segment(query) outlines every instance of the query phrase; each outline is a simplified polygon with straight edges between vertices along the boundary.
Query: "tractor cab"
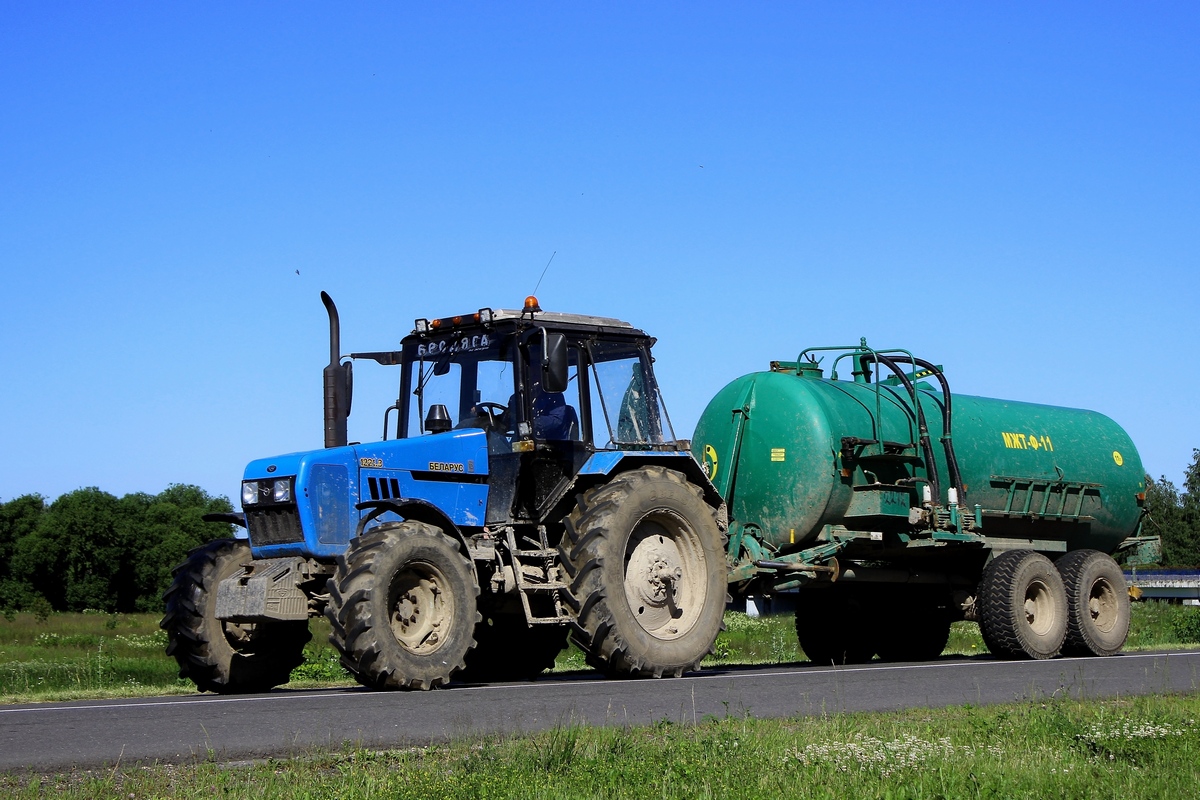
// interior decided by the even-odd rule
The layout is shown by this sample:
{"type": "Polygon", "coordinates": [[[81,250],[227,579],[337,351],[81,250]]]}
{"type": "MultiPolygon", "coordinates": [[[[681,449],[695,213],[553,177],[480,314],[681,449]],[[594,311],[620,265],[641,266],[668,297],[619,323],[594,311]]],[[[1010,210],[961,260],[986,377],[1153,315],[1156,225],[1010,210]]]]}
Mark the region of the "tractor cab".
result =
{"type": "Polygon", "coordinates": [[[544,312],[532,296],[521,310],[483,309],[471,314],[430,320],[419,318],[397,352],[351,354],[354,358],[401,366],[399,397],[384,413],[383,442],[480,432],[487,442],[472,464],[432,461],[427,472],[443,472],[445,480],[484,480],[488,487],[484,525],[551,520],[579,474],[598,452],[678,450],[653,374],[650,336],[619,319],[544,312]]]}

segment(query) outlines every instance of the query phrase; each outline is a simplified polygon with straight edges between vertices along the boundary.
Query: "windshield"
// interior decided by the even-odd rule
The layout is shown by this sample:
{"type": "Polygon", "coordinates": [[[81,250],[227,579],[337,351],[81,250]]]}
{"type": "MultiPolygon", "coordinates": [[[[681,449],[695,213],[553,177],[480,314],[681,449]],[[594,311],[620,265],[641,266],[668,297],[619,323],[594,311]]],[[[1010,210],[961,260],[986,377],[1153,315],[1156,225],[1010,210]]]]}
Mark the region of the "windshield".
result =
{"type": "Polygon", "coordinates": [[[470,427],[483,420],[503,414],[514,392],[511,337],[498,337],[486,334],[454,335],[410,345],[408,385],[411,391],[403,434],[406,438],[425,434],[425,419],[434,405],[444,405],[454,427],[470,427]]]}
{"type": "Polygon", "coordinates": [[[492,334],[450,335],[405,345],[407,401],[400,436],[415,437],[452,428],[481,427],[508,439],[531,437],[545,441],[583,441],[586,433],[597,449],[635,449],[674,441],[674,432],[653,378],[648,345],[643,341],[577,341],[569,344],[566,392],[545,392],[541,386],[541,337],[528,335],[519,362],[527,365],[525,403],[520,409],[514,370],[517,335],[492,334]]]}
{"type": "Polygon", "coordinates": [[[589,348],[592,362],[591,375],[591,401],[593,437],[597,447],[605,449],[658,444],[675,438],[649,367],[649,355],[641,343],[622,343],[610,342],[593,344],[589,348]]]}

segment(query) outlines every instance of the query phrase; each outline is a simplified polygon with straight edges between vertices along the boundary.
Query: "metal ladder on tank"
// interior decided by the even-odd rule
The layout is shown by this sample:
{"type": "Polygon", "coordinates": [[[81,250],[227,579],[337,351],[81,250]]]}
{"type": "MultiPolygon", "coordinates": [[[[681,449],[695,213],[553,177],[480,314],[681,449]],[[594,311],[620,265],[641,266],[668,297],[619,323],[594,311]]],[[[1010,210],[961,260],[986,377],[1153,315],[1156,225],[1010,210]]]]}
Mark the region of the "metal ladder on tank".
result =
{"type": "Polygon", "coordinates": [[[1005,517],[1089,522],[1094,519],[1081,513],[1086,496],[1090,494],[1097,496],[1103,484],[1077,481],[1068,481],[1061,478],[1050,479],[992,475],[989,480],[994,484],[1005,485],[1007,497],[1004,510],[984,510],[983,514],[1005,517]],[[1040,505],[1034,510],[1034,497],[1039,490],[1043,494],[1040,505]],[[1053,495],[1058,495],[1058,511],[1052,511],[1051,502],[1053,495]],[[1068,511],[1068,502],[1074,502],[1074,512],[1068,511]]]}

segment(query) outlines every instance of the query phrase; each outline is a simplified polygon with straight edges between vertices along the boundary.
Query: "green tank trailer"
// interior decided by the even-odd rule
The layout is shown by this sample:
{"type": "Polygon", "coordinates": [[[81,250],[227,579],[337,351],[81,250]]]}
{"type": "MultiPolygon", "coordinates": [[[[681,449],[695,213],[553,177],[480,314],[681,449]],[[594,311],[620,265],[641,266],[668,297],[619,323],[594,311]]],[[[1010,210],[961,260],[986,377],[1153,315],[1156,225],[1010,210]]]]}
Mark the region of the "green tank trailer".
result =
{"type": "Polygon", "coordinates": [[[946,646],[951,621],[977,619],[989,649],[999,657],[1051,658],[1061,653],[1107,655],[1121,651],[1129,628],[1129,599],[1122,572],[1111,556],[1140,531],[1145,493],[1143,464],[1129,436],[1112,420],[1096,412],[952,394],[941,368],[904,350],[874,350],[863,339],[858,346],[811,348],[792,362],[773,362],[768,371],[742,376],[719,391],[703,413],[692,440],[693,453],[725,502],[731,589],[736,593],[768,596],[795,592],[797,633],[804,652],[815,662],[858,663],[879,656],[887,661],[935,658],[946,646]]]}

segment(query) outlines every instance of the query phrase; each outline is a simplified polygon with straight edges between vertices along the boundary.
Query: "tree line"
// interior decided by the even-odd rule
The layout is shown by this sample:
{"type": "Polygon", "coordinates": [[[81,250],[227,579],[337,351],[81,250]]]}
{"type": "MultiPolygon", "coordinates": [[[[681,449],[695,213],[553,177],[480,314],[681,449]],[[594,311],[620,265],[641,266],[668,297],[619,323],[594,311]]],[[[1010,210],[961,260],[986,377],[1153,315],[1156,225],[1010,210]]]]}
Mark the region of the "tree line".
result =
{"type": "Polygon", "coordinates": [[[232,535],[232,525],[202,522],[205,513],[233,511],[228,498],[211,496],[195,485],[172,485],[159,494],[133,493],[119,498],[94,487],[72,491],[49,503],[40,495],[25,495],[0,504],[0,608],[33,610],[45,606],[59,611],[156,612],[162,609],[161,595],[170,583],[172,568],[183,561],[190,550],[212,539],[232,535]]]}
{"type": "Polygon", "coordinates": [[[1150,519],[1143,524],[1143,534],[1161,536],[1163,549],[1163,565],[1200,567],[1200,449],[1194,449],[1192,462],[1185,472],[1184,484],[1181,490],[1163,476],[1156,481],[1146,475],[1146,497],[1145,506],[1150,519]]]}
{"type": "MultiPolygon", "coordinates": [[[[120,498],[94,487],[71,491],[49,504],[40,495],[25,495],[0,504],[0,609],[29,609],[44,605],[59,611],[154,612],[161,610],[161,596],[169,584],[173,567],[183,561],[190,550],[212,539],[232,535],[232,526],[201,521],[204,514],[234,510],[226,497],[213,497],[197,486],[175,484],[156,495],[133,493],[120,498]]],[[[1181,490],[1164,476],[1156,480],[1146,475],[1148,517],[1141,532],[1162,536],[1164,566],[1200,566],[1200,449],[1196,449],[1181,490]]]]}

